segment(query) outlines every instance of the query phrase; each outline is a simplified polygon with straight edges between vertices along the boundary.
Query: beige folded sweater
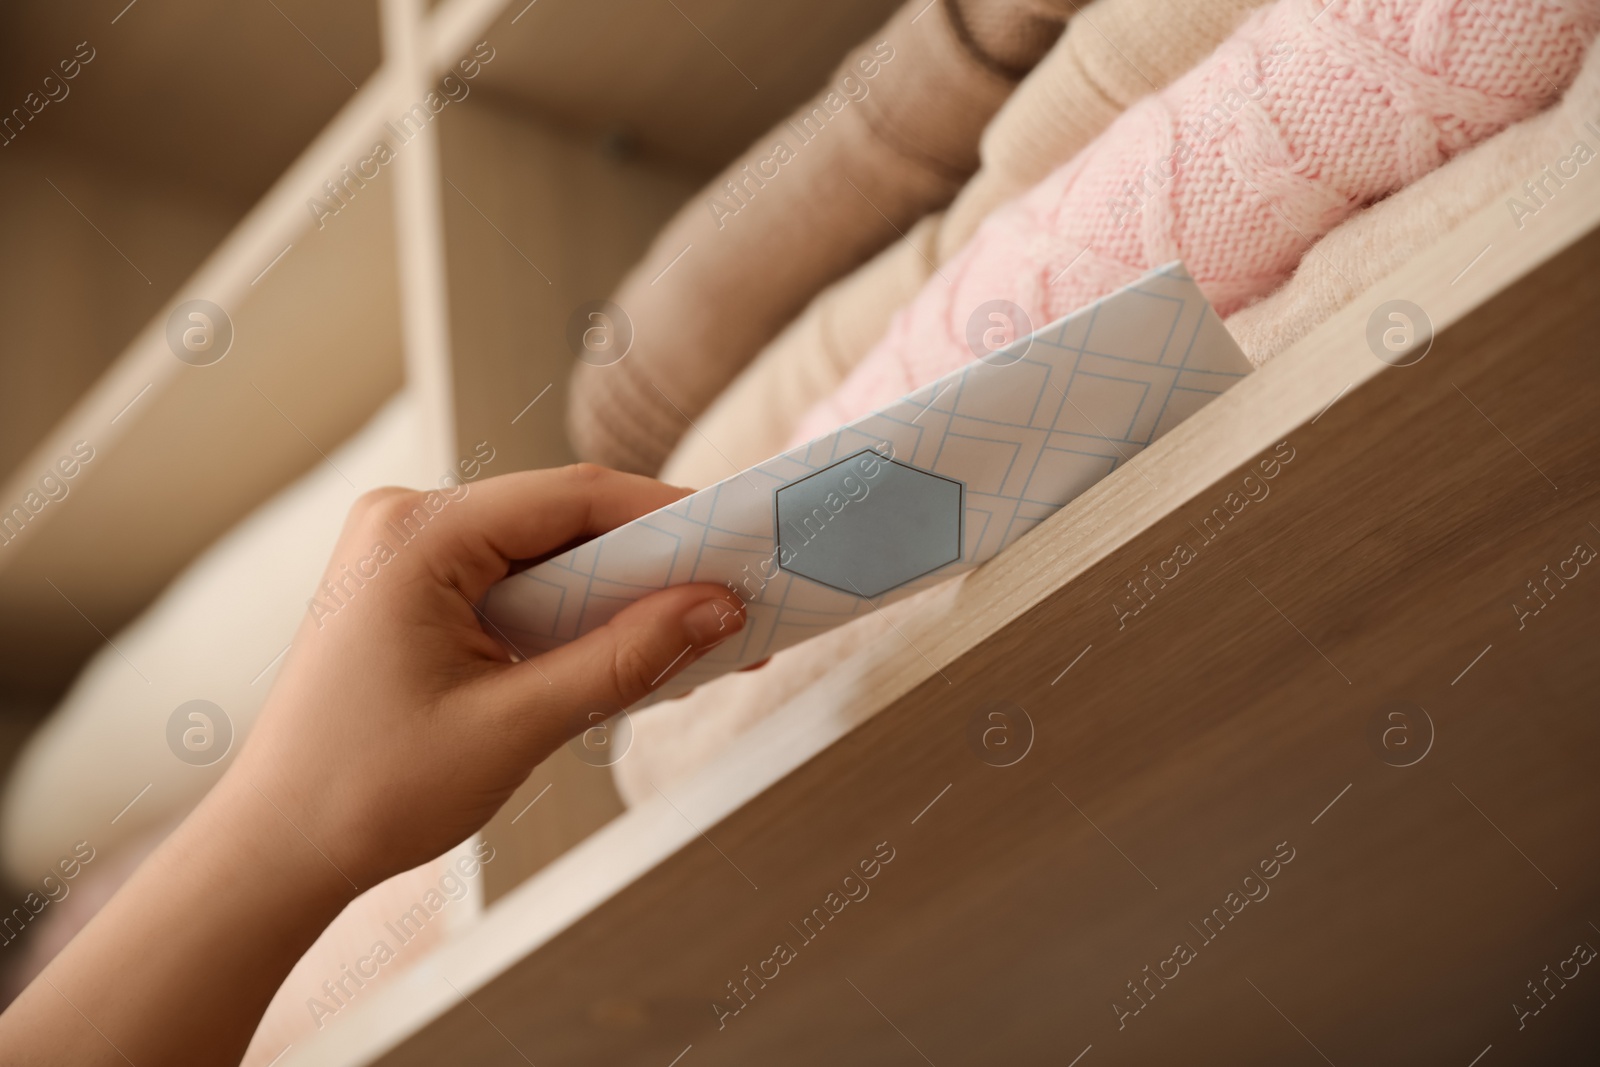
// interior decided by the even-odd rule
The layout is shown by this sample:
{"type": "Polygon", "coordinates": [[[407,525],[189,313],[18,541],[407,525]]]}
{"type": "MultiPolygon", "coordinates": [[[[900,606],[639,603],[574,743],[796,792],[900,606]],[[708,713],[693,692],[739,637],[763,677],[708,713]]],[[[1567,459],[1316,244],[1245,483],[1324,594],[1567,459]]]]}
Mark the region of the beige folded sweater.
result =
{"type": "Polygon", "coordinates": [[[613,297],[633,325],[633,348],[619,363],[575,366],[568,418],[569,433],[579,456],[623,469],[655,473],[688,424],[820,289],[896,239],[921,216],[948,203],[977,167],[979,134],[1019,80],[1051,46],[1067,20],[1072,0],[909,0],[881,30],[851,52],[814,98],[750,147],[673,218],[613,297]]]}
{"type": "MultiPolygon", "coordinates": [[[[1335,228],[1305,256],[1293,278],[1270,296],[1230,317],[1225,324],[1257,366],[1277,355],[1473,213],[1498,200],[1521,226],[1537,227],[1539,206],[1562,193],[1563,178],[1600,156],[1600,49],[1593,48],[1578,76],[1558,106],[1515,125],[1335,228]]],[[[949,587],[937,587],[778,654],[766,667],[754,672],[726,676],[686,696],[634,715],[634,750],[616,769],[619,788],[630,805],[653,795],[646,777],[666,789],[690,776],[723,751],[743,732],[860,648],[879,638],[891,638],[894,622],[923,610],[924,599],[949,587]]]]}
{"type": "Polygon", "coordinates": [[[1174,80],[1211,52],[1261,0],[1096,0],[1071,20],[1065,33],[995,116],[980,140],[981,167],[945,213],[933,215],[866,265],[820,294],[696,422],[698,432],[684,435],[661,475],[674,484],[702,487],[777,453],[787,441],[801,413],[829,394],[887,329],[892,314],[917,294],[937,268],[965,245],[983,218],[999,205],[1027,190],[1089,143],[1134,101],[1174,80]]]}

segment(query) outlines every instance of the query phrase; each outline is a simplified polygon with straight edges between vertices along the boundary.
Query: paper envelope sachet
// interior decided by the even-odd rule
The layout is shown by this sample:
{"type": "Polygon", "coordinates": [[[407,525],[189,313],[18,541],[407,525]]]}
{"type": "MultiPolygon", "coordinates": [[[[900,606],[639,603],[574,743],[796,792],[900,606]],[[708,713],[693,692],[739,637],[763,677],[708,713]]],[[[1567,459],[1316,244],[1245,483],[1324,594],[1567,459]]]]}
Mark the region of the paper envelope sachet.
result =
{"type": "Polygon", "coordinates": [[[667,586],[695,582],[726,584],[748,605],[746,627],[685,668],[651,699],[674,696],[989,560],[1252,370],[1187,271],[1174,263],[877,411],[494,585],[482,605],[491,631],[526,657],[565,643],[606,622],[629,603],[667,586]]]}

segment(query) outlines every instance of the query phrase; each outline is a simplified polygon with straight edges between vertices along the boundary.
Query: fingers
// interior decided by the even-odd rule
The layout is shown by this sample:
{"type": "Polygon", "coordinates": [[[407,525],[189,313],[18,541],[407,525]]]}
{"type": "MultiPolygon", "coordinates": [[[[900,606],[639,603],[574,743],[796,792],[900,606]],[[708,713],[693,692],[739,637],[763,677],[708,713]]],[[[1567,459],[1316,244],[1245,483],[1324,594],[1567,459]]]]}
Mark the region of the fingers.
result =
{"type": "Polygon", "coordinates": [[[507,710],[535,742],[556,745],[586,724],[585,713],[603,705],[611,712],[627,707],[662,685],[718,643],[739,632],[745,624],[744,606],[725,587],[698,584],[674,587],[645,597],[624,609],[608,623],[567,644],[498,673],[489,684],[496,688],[490,704],[507,710]]]}
{"type": "Polygon", "coordinates": [[[575,540],[592,537],[681,499],[687,492],[641,476],[625,474],[585,464],[560,468],[514,473],[424,495],[403,493],[378,498],[371,506],[391,523],[426,523],[438,529],[439,536],[424,539],[430,556],[450,581],[474,602],[506,573],[509,561],[540,556],[575,540]]]}

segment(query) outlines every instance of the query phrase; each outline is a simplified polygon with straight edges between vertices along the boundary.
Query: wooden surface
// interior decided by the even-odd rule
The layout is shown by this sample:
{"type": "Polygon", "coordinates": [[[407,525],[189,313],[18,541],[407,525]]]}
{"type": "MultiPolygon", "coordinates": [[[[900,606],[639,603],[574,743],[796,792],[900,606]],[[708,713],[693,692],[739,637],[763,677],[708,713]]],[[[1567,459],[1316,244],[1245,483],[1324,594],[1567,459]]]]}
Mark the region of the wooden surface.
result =
{"type": "Polygon", "coordinates": [[[0,231],[6,234],[6,260],[0,266],[0,408],[0,473],[8,473],[108,367],[349,98],[378,65],[376,4],[371,2],[224,4],[185,0],[130,6],[126,0],[93,0],[72,4],[30,3],[0,5],[0,95],[11,122],[0,166],[0,231]],[[36,103],[51,73],[54,99],[19,131],[10,110],[33,92],[36,103]],[[58,64],[79,54],[93,57],[62,83],[58,64]]]}
{"type": "MultiPolygon", "coordinates": [[[[394,172],[395,226],[406,385],[421,412],[421,452],[434,472],[455,472],[462,453],[456,443],[455,395],[452,386],[452,354],[449,335],[450,310],[445,284],[445,239],[441,200],[439,119],[431,119],[400,145],[392,133],[387,139],[396,146],[398,158],[388,165],[394,172]]],[[[399,101],[424,101],[435,86],[421,0],[382,0],[386,66],[396,71],[399,101]]],[[[391,118],[391,130],[399,125],[391,118]]]]}
{"type": "MultiPolygon", "coordinates": [[[[217,270],[203,269],[171,302],[202,296],[225,308],[234,325],[234,346],[220,362],[202,368],[182,364],[167,347],[163,315],[146,326],[139,339],[0,487],[7,507],[23,498],[44,471],[81,439],[96,449],[66,498],[46,506],[0,554],[0,680],[20,690],[56,691],[91,650],[129,619],[193,556],[261,501],[314,464],[359,426],[402,384],[391,190],[381,176],[318,232],[299,201],[297,224],[267,253],[235,237],[217,270]],[[284,261],[251,285],[281,249],[293,243],[284,261]],[[253,252],[254,273],[240,273],[253,252]]],[[[263,224],[265,242],[273,241],[272,225],[263,224]]]]}
{"type": "Polygon", "coordinates": [[[90,389],[147,322],[165,306],[173,288],[203,260],[236,220],[227,209],[179,190],[127,176],[113,176],[78,159],[42,151],[27,152],[20,140],[6,148],[5,166],[0,168],[0,232],[5,233],[5,255],[0,261],[0,431],[0,472],[12,472],[90,389]]]}
{"type": "Polygon", "coordinates": [[[1519,1031],[1512,1002],[1536,1006],[1525,984],[1600,939],[1592,902],[1600,888],[1596,633],[1600,633],[1600,578],[1589,563],[1521,627],[1512,605],[1581,543],[1600,550],[1600,375],[1594,364],[1600,196],[1588,175],[1521,233],[1496,203],[987,566],[950,588],[917,624],[854,657],[749,734],[687,788],[619,818],[492,908],[476,928],[285,1059],[285,1064],[738,1063],[1323,1063],[1569,1062],[1600,1040],[1600,979],[1586,967],[1519,1031]],[[1420,363],[1389,368],[1364,341],[1369,315],[1391,297],[1422,304],[1439,334],[1420,363]],[[1020,763],[990,767],[968,742],[971,720],[995,699],[1027,708],[1037,733],[1020,763]],[[794,927],[883,841],[896,858],[810,943],[794,927]],[[1293,850],[1293,860],[1209,942],[1197,929],[1260,862],[1293,850]],[[712,1004],[785,941],[797,955],[721,1030],[712,1004]],[[1117,620],[1128,583],[1183,541],[1200,548],[1135,617],[1117,620]],[[1195,955],[1121,1030],[1115,1004],[1137,1007],[1127,987],[1182,943],[1195,955]],[[1433,739],[1413,710],[1407,747],[1373,742],[1372,722],[1397,700],[1427,710],[1433,739]],[[1209,543],[1197,531],[1219,506],[1239,510],[1209,543]],[[1278,455],[1272,480],[1244,482],[1258,462],[1278,455]]]}
{"type": "MultiPolygon", "coordinates": [[[[460,455],[471,455],[481,441],[496,453],[491,473],[554,466],[573,460],[564,427],[567,381],[575,358],[567,339],[567,323],[583,302],[606,298],[693,186],[679,176],[608,156],[596,148],[560,135],[500,101],[488,97],[441,117],[442,211],[450,314],[451,388],[455,398],[456,446],[460,455]]],[[[590,767],[561,750],[535,772],[484,832],[501,859],[485,870],[485,895],[492,902],[624,810],[608,769],[590,767]]]]}
{"type": "Polygon", "coordinates": [[[576,357],[567,340],[568,322],[584,302],[606,299],[652,238],[694,188],[683,177],[607,156],[596,148],[559,135],[521,113],[486,97],[482,105],[442,115],[442,211],[445,222],[453,376],[461,455],[486,439],[507,459],[507,470],[559,465],[573,460],[564,425],[567,381],[576,357]]]}
{"type": "Polygon", "coordinates": [[[900,5],[892,0],[856,0],[846,3],[751,3],[729,0],[587,0],[579,5],[545,2],[525,7],[525,2],[505,4],[488,38],[505,54],[485,71],[485,83],[529,110],[582,137],[634,145],[652,160],[705,176],[716,170],[794,107],[817,91],[847,50],[879,26],[900,5]]]}
{"type": "Polygon", "coordinates": [[[481,837],[495,849],[496,861],[483,868],[483,899],[490,904],[515,891],[522,883],[626,810],[613,780],[610,768],[585,763],[564,746],[538,766],[481,832],[481,837]]]}
{"type": "MultiPolygon", "coordinates": [[[[503,0],[266,5],[214,11],[187,1],[157,6],[96,3],[5,13],[0,41],[18,90],[87,36],[98,50],[64,101],[49,107],[8,149],[3,218],[17,245],[5,271],[0,369],[59,347],[49,369],[4,375],[15,388],[0,399],[0,508],[18,503],[75,441],[90,441],[98,453],[61,504],[46,507],[0,555],[0,681],[35,705],[56,700],[88,653],[138,612],[204,546],[352,433],[403,380],[419,392],[429,450],[441,468],[553,382],[543,407],[558,408],[568,352],[551,344],[577,300],[604,295],[662,220],[693,188],[684,171],[712,170],[819,84],[839,55],[885,16],[887,2],[742,6],[713,2],[510,5],[503,0]],[[319,230],[307,206],[343,168],[368,158],[381,127],[483,41],[497,51],[463,102],[454,103],[319,230]],[[214,368],[186,368],[169,352],[162,328],[171,307],[194,296],[222,305],[236,321],[236,349],[214,368]],[[551,260],[549,292],[519,289],[536,254],[551,260]],[[523,251],[513,250],[442,176],[470,194],[523,251]],[[717,54],[721,46],[764,80],[753,90],[717,54]],[[445,161],[437,140],[455,129],[456,152],[445,161]],[[506,144],[485,138],[500,123],[506,144]]],[[[510,452],[521,466],[563,461],[567,453],[558,415],[536,410],[516,424],[510,452]]]]}
{"type": "Polygon", "coordinates": [[[95,52],[60,102],[48,106],[5,153],[9,156],[41,142],[116,176],[132,177],[200,199],[230,205],[242,216],[379,66],[379,25],[377,0],[274,0],[270,3],[216,3],[209,0],[167,0],[130,4],[128,0],[80,0],[70,3],[14,3],[0,7],[0,89],[8,112],[83,41],[95,52]]]}

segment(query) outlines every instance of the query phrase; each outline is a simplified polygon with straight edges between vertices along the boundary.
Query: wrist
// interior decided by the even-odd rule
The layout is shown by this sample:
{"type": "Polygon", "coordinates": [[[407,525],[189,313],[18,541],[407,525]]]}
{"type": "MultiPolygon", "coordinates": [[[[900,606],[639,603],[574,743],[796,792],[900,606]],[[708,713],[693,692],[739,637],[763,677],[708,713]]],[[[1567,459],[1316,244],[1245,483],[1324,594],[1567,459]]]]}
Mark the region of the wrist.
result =
{"type": "Polygon", "coordinates": [[[274,807],[237,763],[122,887],[79,935],[51,962],[44,976],[56,989],[40,992],[37,983],[24,994],[57,1048],[51,1057],[33,1056],[27,1062],[103,1062],[60,1042],[61,1034],[79,1034],[82,1019],[94,1018],[95,1028],[121,1037],[138,1063],[238,1062],[257,1024],[290,971],[357,892],[274,807]],[[155,1026],[150,1020],[169,1014],[182,1004],[185,1026],[155,1026]],[[131,987],[125,977],[132,972],[140,977],[131,987]]]}
{"type": "Polygon", "coordinates": [[[316,839],[317,828],[271,793],[271,783],[256,784],[249,768],[241,763],[227,772],[176,834],[170,862],[185,869],[171,872],[180,877],[202,877],[208,888],[242,902],[251,900],[260,916],[272,916],[274,925],[288,935],[301,928],[311,931],[311,939],[361,891],[339,868],[316,839]]]}

